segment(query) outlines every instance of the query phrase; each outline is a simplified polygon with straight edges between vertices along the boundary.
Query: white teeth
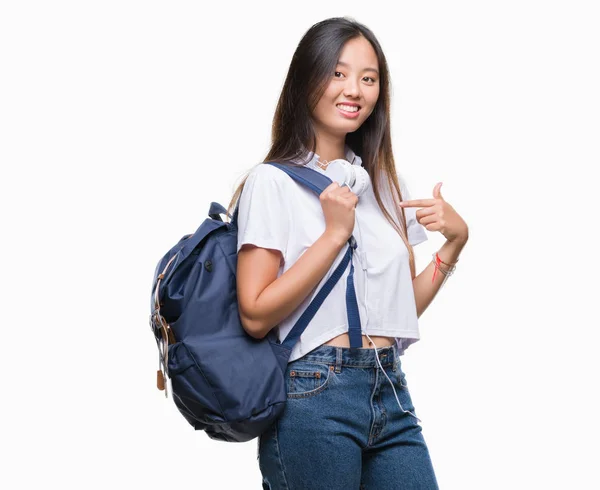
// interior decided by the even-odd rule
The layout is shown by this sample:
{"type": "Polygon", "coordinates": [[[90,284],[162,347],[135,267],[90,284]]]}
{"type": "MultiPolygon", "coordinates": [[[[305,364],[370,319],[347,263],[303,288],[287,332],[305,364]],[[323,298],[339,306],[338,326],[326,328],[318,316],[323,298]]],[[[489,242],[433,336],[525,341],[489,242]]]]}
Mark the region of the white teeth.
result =
{"type": "Polygon", "coordinates": [[[359,107],[355,106],[351,106],[340,104],[336,106],[338,107],[345,111],[350,112],[357,112],[359,109],[359,107]]]}

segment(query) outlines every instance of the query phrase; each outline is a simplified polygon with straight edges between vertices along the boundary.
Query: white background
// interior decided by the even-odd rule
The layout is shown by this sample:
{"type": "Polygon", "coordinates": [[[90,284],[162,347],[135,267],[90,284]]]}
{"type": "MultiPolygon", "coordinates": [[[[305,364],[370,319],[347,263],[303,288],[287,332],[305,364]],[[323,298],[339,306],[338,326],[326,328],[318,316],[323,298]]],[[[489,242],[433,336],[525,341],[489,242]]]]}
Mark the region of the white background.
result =
{"type": "MultiPolygon", "coordinates": [[[[598,220],[597,182],[591,176],[600,162],[600,39],[598,7],[592,1],[264,2],[203,2],[112,1],[3,2],[0,11],[0,157],[2,165],[2,295],[3,317],[1,474],[3,488],[126,489],[203,488],[260,489],[255,440],[244,444],[217,442],[194,430],[155,386],[157,351],[148,323],[151,279],[157,262],[184,234],[192,233],[206,217],[211,200],[226,205],[243,174],[267,155],[273,113],[293,52],[308,27],[328,17],[349,15],[374,30],[388,59],[393,88],[392,129],[396,162],[415,198],[430,198],[436,182],[443,182],[442,195],[468,223],[471,235],[455,272],[420,319],[421,338],[401,359],[442,489],[599,489],[598,462],[598,220]]],[[[445,240],[439,232],[428,232],[429,240],[415,248],[419,272],[445,240]]]]}

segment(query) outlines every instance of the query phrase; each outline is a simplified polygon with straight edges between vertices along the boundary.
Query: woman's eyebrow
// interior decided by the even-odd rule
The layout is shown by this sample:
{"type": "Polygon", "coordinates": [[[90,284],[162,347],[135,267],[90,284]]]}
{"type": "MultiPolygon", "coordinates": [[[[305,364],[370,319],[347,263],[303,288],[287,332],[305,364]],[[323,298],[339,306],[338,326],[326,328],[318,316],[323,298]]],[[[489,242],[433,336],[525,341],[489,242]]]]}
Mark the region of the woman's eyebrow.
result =
{"type": "MultiPolygon", "coordinates": [[[[378,76],[379,74],[378,70],[374,68],[369,67],[367,68],[366,68],[362,71],[370,71],[375,72],[378,76]]],[[[346,63],[341,61],[338,61],[338,65],[345,66],[343,67],[348,67],[350,66],[346,63]]]]}

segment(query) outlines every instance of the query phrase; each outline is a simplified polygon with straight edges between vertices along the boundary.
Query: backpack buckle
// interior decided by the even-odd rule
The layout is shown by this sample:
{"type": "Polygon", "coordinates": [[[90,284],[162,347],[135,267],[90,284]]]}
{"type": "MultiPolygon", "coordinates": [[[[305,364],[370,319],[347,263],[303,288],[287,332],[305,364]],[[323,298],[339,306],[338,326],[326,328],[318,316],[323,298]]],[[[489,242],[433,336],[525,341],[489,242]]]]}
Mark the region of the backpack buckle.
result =
{"type": "Polygon", "coordinates": [[[159,358],[159,367],[156,374],[157,376],[156,380],[158,389],[165,392],[165,397],[168,397],[168,382],[167,378],[168,374],[168,347],[176,342],[173,331],[164,318],[160,314],[158,306],[150,316],[150,325],[155,335],[157,343],[159,358]]]}
{"type": "Polygon", "coordinates": [[[150,320],[151,329],[152,329],[157,339],[161,338],[169,345],[176,343],[176,340],[173,331],[170,326],[166,321],[163,316],[161,316],[157,308],[151,315],[150,320]]]}
{"type": "Polygon", "coordinates": [[[352,234],[348,241],[350,246],[352,249],[356,249],[357,248],[357,244],[356,240],[352,234]]]}

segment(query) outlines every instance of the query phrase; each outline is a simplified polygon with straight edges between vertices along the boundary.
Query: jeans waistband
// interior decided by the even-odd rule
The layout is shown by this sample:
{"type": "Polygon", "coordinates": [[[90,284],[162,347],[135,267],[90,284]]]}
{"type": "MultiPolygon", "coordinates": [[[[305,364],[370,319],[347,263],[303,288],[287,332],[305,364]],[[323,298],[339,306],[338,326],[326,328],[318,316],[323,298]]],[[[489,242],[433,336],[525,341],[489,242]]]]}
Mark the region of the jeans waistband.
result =
{"type": "Polygon", "coordinates": [[[349,367],[379,367],[377,356],[382,366],[395,366],[399,360],[397,347],[395,344],[391,346],[378,348],[360,348],[340,347],[328,345],[322,345],[316,348],[302,357],[292,362],[301,361],[307,361],[325,363],[340,367],[344,366],[349,367]]]}

